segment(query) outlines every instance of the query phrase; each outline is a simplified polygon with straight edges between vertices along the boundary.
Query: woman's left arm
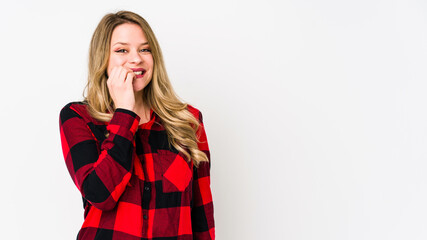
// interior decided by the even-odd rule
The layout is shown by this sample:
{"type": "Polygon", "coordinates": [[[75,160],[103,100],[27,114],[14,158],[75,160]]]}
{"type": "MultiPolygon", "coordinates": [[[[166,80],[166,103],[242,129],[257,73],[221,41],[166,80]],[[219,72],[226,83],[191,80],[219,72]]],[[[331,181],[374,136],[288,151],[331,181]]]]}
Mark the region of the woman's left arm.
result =
{"type": "Polygon", "coordinates": [[[198,168],[193,167],[193,206],[191,216],[192,221],[193,239],[202,240],[214,240],[215,238],[214,213],[212,195],[210,185],[210,170],[211,166],[210,155],[206,133],[204,129],[203,121],[201,112],[200,111],[198,117],[200,124],[197,134],[199,141],[198,145],[199,149],[207,155],[209,162],[201,162],[198,168]]]}

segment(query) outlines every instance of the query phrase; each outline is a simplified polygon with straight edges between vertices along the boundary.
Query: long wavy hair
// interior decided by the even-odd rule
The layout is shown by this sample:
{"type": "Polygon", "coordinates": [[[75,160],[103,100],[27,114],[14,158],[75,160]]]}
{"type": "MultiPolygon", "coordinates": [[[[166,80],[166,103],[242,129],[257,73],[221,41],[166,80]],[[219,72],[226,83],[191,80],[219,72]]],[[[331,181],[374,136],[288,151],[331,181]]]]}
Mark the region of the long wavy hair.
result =
{"type": "Polygon", "coordinates": [[[173,145],[178,151],[184,154],[188,162],[192,159],[194,166],[198,167],[200,162],[209,161],[205,153],[198,149],[198,140],[197,131],[200,126],[199,121],[187,110],[187,104],[180,101],[172,87],[167,74],[161,50],[157,40],[151,28],[144,18],[135,13],[128,11],[120,11],[116,13],[110,13],[104,16],[98,25],[92,37],[89,50],[88,73],[88,81],[83,92],[84,101],[88,103],[88,112],[95,119],[106,122],[111,120],[115,109],[114,103],[109,93],[107,85],[107,70],[110,53],[110,47],[113,30],[118,26],[125,23],[131,23],[139,25],[144,32],[151,50],[152,57],[154,62],[153,67],[153,73],[151,81],[143,90],[143,100],[159,117],[168,137],[169,143],[173,145]],[[84,95],[87,88],[87,96],[84,95]]]}

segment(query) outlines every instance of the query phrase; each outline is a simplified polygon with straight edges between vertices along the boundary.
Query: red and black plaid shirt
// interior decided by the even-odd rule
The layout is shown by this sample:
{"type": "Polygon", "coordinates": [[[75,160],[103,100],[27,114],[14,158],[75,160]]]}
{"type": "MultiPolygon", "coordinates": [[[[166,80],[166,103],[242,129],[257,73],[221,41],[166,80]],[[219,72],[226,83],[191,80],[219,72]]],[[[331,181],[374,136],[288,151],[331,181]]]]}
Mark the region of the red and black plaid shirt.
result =
{"type": "MultiPolygon", "coordinates": [[[[194,167],[192,161],[187,162],[182,154],[169,144],[167,136],[158,116],[151,110],[149,122],[139,125],[140,117],[131,110],[117,108],[109,123],[97,121],[88,114],[85,102],[71,102],[62,108],[60,115],[60,133],[63,153],[66,165],[74,183],[82,194],[84,206],[84,222],[77,236],[77,240],[130,240],[153,239],[160,240],[215,239],[213,204],[210,183],[210,162],[202,162],[198,168],[194,167]]],[[[201,112],[188,104],[188,109],[201,123],[198,132],[200,142],[197,146],[210,157],[209,150],[201,112]]]]}

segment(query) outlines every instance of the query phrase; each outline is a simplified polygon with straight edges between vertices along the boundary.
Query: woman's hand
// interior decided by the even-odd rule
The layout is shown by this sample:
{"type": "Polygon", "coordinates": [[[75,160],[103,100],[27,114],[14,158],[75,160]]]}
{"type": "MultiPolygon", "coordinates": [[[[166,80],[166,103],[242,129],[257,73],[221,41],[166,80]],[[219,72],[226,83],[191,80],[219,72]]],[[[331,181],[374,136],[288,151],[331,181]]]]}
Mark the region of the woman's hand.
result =
{"type": "Polygon", "coordinates": [[[110,96],[112,97],[114,104],[116,108],[122,108],[134,111],[135,104],[135,100],[133,88],[133,81],[136,77],[134,73],[131,69],[121,66],[115,66],[112,70],[110,75],[107,81],[107,86],[109,90],[110,96]]]}

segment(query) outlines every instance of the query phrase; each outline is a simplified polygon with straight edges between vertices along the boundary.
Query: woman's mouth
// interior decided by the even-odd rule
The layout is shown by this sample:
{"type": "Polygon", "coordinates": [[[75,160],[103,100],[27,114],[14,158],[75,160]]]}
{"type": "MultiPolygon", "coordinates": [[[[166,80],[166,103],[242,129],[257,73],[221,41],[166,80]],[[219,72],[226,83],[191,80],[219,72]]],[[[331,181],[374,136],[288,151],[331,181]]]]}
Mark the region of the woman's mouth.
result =
{"type": "Polygon", "coordinates": [[[132,70],[136,76],[136,78],[140,78],[143,77],[146,72],[146,70],[141,68],[137,69],[132,69],[132,70]]]}

